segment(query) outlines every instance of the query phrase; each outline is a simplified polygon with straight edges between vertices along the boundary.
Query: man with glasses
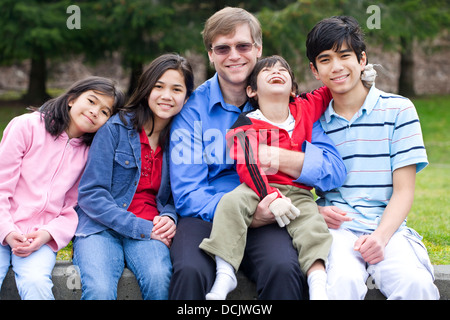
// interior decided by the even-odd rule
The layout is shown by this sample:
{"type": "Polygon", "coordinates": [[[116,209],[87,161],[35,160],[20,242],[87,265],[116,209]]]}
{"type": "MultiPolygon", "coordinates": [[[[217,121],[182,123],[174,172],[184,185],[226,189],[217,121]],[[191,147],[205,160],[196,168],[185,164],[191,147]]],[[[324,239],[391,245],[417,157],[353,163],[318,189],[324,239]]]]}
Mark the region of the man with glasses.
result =
{"type": "MultiPolygon", "coordinates": [[[[173,263],[173,275],[169,291],[169,299],[204,299],[214,283],[216,275],[216,262],[198,247],[201,241],[210,235],[215,209],[222,196],[240,185],[234,162],[227,154],[225,137],[228,129],[234,124],[240,113],[252,110],[246,94],[247,79],[262,54],[262,34],[260,24],[255,17],[243,9],[228,7],[217,12],[207,20],[202,35],[209,58],[216,71],[216,75],[198,87],[172,124],[170,153],[171,157],[171,181],[177,212],[181,215],[171,249],[171,256],[173,263]]],[[[285,228],[280,228],[268,206],[276,197],[275,193],[262,199],[254,215],[253,220],[248,232],[245,255],[241,268],[249,278],[255,282],[259,299],[302,299],[307,297],[307,285],[298,263],[298,255],[285,228]]],[[[287,154],[280,150],[280,156],[267,161],[271,167],[276,160],[279,170],[293,177],[299,177],[303,167],[314,166],[326,167],[326,160],[305,162],[307,151],[300,153],[286,150],[287,154]]],[[[320,148],[307,146],[310,150],[320,148]]]]}

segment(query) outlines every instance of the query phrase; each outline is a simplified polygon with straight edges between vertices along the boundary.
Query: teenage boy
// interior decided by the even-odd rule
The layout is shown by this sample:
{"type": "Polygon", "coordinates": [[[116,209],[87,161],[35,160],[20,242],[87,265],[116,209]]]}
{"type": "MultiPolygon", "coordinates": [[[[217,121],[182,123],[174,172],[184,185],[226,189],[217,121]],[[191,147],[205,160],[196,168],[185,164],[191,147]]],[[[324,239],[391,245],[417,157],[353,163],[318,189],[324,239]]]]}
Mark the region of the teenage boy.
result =
{"type": "Polygon", "coordinates": [[[416,173],[423,169],[428,163],[417,113],[413,104],[410,100],[401,96],[383,92],[374,86],[366,87],[361,79],[361,75],[367,63],[366,48],[361,30],[355,18],[342,16],[322,20],[309,32],[307,39],[307,53],[314,76],[330,89],[333,99],[320,121],[325,131],[334,142],[345,163],[348,174],[343,186],[332,191],[320,194],[320,211],[330,228],[333,240],[328,262],[328,295],[330,299],[363,299],[367,291],[366,281],[370,275],[382,293],[389,299],[439,299],[439,292],[434,283],[433,269],[420,236],[405,223],[413,202],[416,173]]]}
{"type": "MultiPolygon", "coordinates": [[[[203,299],[210,290],[216,277],[216,263],[198,247],[202,240],[210,235],[215,209],[222,196],[240,185],[239,177],[233,160],[227,156],[225,135],[235,122],[241,112],[252,110],[251,104],[247,101],[246,88],[247,80],[262,52],[262,34],[259,22],[255,17],[243,9],[227,7],[217,12],[207,20],[203,33],[203,39],[210,60],[216,71],[216,75],[197,88],[172,124],[170,153],[171,157],[171,183],[177,211],[181,216],[171,248],[171,256],[173,263],[173,275],[169,291],[169,299],[203,299]]],[[[291,238],[284,228],[279,228],[268,206],[276,198],[276,194],[270,194],[261,201],[254,215],[248,234],[245,255],[241,268],[256,284],[259,299],[302,299],[307,297],[307,286],[299,265],[297,252],[292,245],[291,238]]],[[[314,145],[314,140],[303,152],[290,153],[288,149],[278,157],[274,156],[270,163],[277,163],[278,168],[296,179],[305,172],[313,174],[312,180],[320,179],[327,160],[327,153],[314,145]],[[310,158],[309,153],[314,153],[316,157],[310,158]]]]}

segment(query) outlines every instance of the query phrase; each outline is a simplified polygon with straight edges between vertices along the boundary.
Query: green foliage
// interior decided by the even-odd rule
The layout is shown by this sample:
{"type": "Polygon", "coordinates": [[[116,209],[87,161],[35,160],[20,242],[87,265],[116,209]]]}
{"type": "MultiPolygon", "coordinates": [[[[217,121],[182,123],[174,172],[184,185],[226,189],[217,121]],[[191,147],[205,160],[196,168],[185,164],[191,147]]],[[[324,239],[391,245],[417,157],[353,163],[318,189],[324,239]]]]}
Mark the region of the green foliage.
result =
{"type": "Polygon", "coordinates": [[[30,58],[38,49],[45,52],[47,57],[54,58],[75,51],[80,51],[81,47],[71,46],[69,50],[68,44],[73,40],[73,34],[66,28],[66,18],[67,20],[66,8],[70,5],[69,1],[48,1],[26,0],[0,0],[0,60],[2,64],[6,64],[18,60],[30,58]]]}
{"type": "Polygon", "coordinates": [[[450,166],[449,156],[450,144],[450,130],[448,130],[450,123],[450,96],[437,96],[432,98],[426,97],[414,99],[414,102],[419,114],[421,126],[423,131],[424,139],[429,161],[432,164],[446,164],[450,166]]]}
{"type": "Polygon", "coordinates": [[[450,187],[450,161],[448,157],[450,134],[448,128],[450,124],[450,96],[420,97],[413,100],[419,115],[429,162],[429,166],[419,173],[416,178],[416,188],[414,204],[408,218],[408,225],[420,233],[424,238],[424,242],[427,247],[431,259],[434,264],[450,264],[450,199],[447,194],[450,187]]]}
{"type": "Polygon", "coordinates": [[[264,9],[260,10],[257,15],[262,24],[264,36],[264,54],[279,54],[285,57],[297,73],[301,75],[307,68],[307,63],[305,55],[306,49],[305,44],[307,35],[316,23],[325,18],[340,15],[349,15],[356,18],[365,32],[367,42],[381,44],[388,50],[400,50],[400,38],[407,42],[411,43],[414,39],[421,40],[433,38],[446,28],[450,27],[450,5],[448,1],[440,0],[421,1],[417,0],[380,0],[375,3],[371,0],[334,0],[330,1],[322,0],[299,0],[280,10],[264,9]],[[380,18],[381,24],[379,29],[368,29],[367,21],[371,14],[367,12],[367,7],[376,4],[380,9],[380,18]]]}
{"type": "MultiPolygon", "coordinates": [[[[83,54],[86,60],[95,62],[115,52],[120,52],[125,67],[130,67],[134,72],[155,57],[165,52],[177,52],[182,54],[188,51],[199,52],[205,54],[200,33],[207,18],[225,6],[236,6],[244,8],[253,13],[260,19],[263,29],[264,55],[279,54],[284,56],[293,67],[298,78],[307,70],[308,64],[305,60],[305,42],[307,33],[321,19],[335,15],[351,15],[357,18],[371,42],[381,43],[388,49],[398,50],[402,48],[399,43],[409,43],[414,39],[422,40],[432,38],[450,25],[449,1],[445,0],[380,0],[375,3],[381,9],[381,29],[366,29],[366,22],[370,14],[366,12],[368,7],[374,4],[372,0],[228,0],[197,1],[193,0],[79,0],[75,2],[68,0],[0,0],[0,64],[6,65],[26,59],[33,58],[41,64],[48,59],[70,59],[71,55],[83,54]],[[68,30],[66,23],[70,15],[66,11],[70,5],[77,5],[81,10],[81,29],[68,30]]],[[[34,81],[45,82],[45,77],[34,81]]]]}
{"type": "Polygon", "coordinates": [[[128,1],[115,0],[111,1],[99,1],[97,12],[107,17],[105,22],[108,27],[107,32],[109,43],[106,43],[106,48],[111,51],[116,50],[121,52],[125,62],[131,62],[135,61],[142,63],[151,59],[160,52],[159,46],[164,47],[164,39],[165,31],[170,30],[170,27],[173,23],[173,18],[174,10],[166,5],[157,4],[157,2],[140,0],[128,1]]]}

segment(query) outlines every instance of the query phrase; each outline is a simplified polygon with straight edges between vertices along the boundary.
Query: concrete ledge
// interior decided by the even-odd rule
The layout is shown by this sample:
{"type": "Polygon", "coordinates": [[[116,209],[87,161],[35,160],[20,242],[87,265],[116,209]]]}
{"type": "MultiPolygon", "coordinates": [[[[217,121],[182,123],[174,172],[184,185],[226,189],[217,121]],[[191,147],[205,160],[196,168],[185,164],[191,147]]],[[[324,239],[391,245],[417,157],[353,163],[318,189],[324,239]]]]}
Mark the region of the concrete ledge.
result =
{"type": "MultiPolygon", "coordinates": [[[[53,271],[53,282],[54,284],[53,291],[56,300],[79,300],[81,296],[81,284],[79,275],[75,266],[69,261],[57,261],[56,265],[53,271]]],[[[118,300],[141,300],[140,291],[136,280],[132,272],[126,268],[118,284],[118,300]]],[[[238,274],[238,286],[234,291],[229,294],[228,299],[233,300],[253,300],[257,299],[256,289],[255,284],[251,282],[240,272],[238,274]]],[[[440,292],[441,300],[450,300],[450,265],[434,265],[436,279],[435,283],[440,292]]],[[[10,269],[4,280],[0,293],[0,300],[18,300],[20,297],[17,290],[13,271],[10,269]]],[[[365,300],[380,300],[386,298],[376,289],[370,289],[365,300]]]]}

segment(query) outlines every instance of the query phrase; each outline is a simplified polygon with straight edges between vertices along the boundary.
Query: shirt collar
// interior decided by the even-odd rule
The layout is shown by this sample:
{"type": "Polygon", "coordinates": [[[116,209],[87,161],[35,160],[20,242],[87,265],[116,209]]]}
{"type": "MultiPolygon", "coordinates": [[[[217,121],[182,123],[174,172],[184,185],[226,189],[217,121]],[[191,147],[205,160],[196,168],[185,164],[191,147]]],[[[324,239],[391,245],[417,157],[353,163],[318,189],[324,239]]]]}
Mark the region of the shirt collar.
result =
{"type": "MultiPolygon", "coordinates": [[[[209,110],[211,113],[215,106],[219,106],[226,110],[236,112],[240,112],[239,106],[236,106],[226,103],[223,98],[222,90],[221,90],[218,76],[217,72],[210,80],[210,89],[209,110]]],[[[253,110],[253,108],[248,100],[243,109],[243,111],[248,111],[253,110]]]]}
{"type": "MultiPolygon", "coordinates": [[[[365,110],[367,114],[370,114],[374,108],[378,101],[381,91],[374,86],[372,86],[362,106],[358,112],[360,114],[365,110]]],[[[324,113],[324,116],[327,123],[328,123],[332,120],[332,116],[338,116],[338,114],[334,111],[333,104],[334,99],[332,100],[331,100],[328,107],[324,113]]]]}
{"type": "Polygon", "coordinates": [[[361,111],[364,110],[366,110],[367,114],[370,114],[378,102],[379,98],[382,92],[373,85],[370,90],[366,98],[362,107],[361,106],[361,111]]]}
{"type": "Polygon", "coordinates": [[[122,113],[123,117],[127,123],[128,124],[123,123],[121,118],[120,115],[121,112],[117,113],[110,118],[110,121],[114,124],[118,124],[126,127],[130,129],[134,128],[133,127],[132,120],[132,115],[133,114],[124,112],[122,113]]]}
{"type": "Polygon", "coordinates": [[[334,111],[333,104],[333,100],[331,100],[329,104],[329,105],[324,113],[325,120],[328,124],[330,122],[333,115],[337,116],[336,112],[334,111]]]}

